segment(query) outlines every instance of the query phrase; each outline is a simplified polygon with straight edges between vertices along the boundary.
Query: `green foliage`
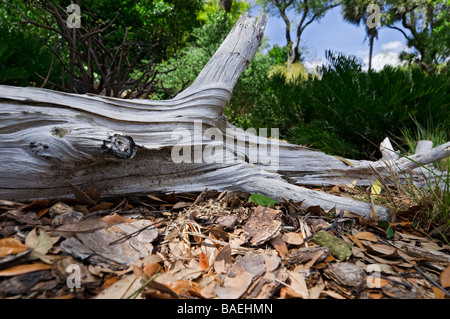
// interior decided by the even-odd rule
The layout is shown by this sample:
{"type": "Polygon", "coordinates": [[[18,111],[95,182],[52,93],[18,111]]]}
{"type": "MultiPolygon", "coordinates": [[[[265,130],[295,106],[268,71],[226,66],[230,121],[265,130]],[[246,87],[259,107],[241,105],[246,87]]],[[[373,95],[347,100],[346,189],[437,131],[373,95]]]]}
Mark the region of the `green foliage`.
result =
{"type": "Polygon", "coordinates": [[[441,127],[449,141],[450,82],[447,71],[440,74],[429,74],[417,67],[403,68],[386,67],[378,72],[367,72],[363,70],[362,61],[358,59],[328,52],[327,56],[331,64],[321,67],[320,76],[310,77],[305,81],[300,78],[287,82],[284,76],[279,73],[268,76],[271,69],[271,57],[258,55],[238,82],[227,114],[233,123],[243,128],[253,127],[257,129],[263,127],[280,129],[280,137],[294,143],[310,146],[332,154],[359,159],[380,158],[378,145],[387,135],[401,146],[406,143],[401,138],[402,130],[417,131],[416,121],[422,125],[430,122],[435,127],[441,127]]]}
{"type": "Polygon", "coordinates": [[[280,64],[273,67],[268,74],[269,78],[276,74],[281,76],[284,77],[286,82],[294,82],[298,80],[304,80],[308,78],[308,72],[306,68],[301,62],[296,62],[290,64],[288,63],[280,64]]]}
{"type": "Polygon", "coordinates": [[[112,28],[116,30],[111,39],[115,45],[120,45],[123,39],[125,29],[128,29],[129,40],[134,41],[139,38],[148,43],[158,43],[158,56],[162,59],[166,59],[180,50],[183,46],[189,35],[192,30],[201,24],[197,19],[197,14],[202,8],[202,0],[150,0],[144,1],[122,0],[84,0],[81,5],[82,18],[85,11],[90,13],[100,21],[114,21],[112,28]]]}
{"type": "Polygon", "coordinates": [[[277,202],[277,201],[263,195],[257,194],[252,194],[248,199],[248,203],[253,202],[260,206],[269,207],[273,207],[277,202]]]}
{"type": "Polygon", "coordinates": [[[316,21],[320,19],[325,15],[327,11],[336,6],[340,5],[340,2],[335,0],[316,0],[312,1],[304,0],[255,0],[269,15],[282,18],[285,24],[286,47],[289,57],[289,62],[297,62],[303,60],[302,53],[300,50],[300,42],[306,27],[316,20],[316,21]],[[290,32],[296,30],[296,36],[295,41],[292,40],[290,32]]]}
{"type": "MultiPolygon", "coordinates": [[[[206,0],[202,10],[199,12],[197,17],[199,21],[203,22],[203,24],[208,24],[213,21],[209,20],[214,17],[217,12],[221,11],[220,5],[218,0],[206,0]]],[[[241,15],[250,9],[251,5],[248,0],[234,0],[231,8],[231,12],[227,16],[227,18],[230,18],[233,24],[236,22],[241,15]]]]}
{"type": "Polygon", "coordinates": [[[322,79],[310,79],[301,88],[301,107],[298,111],[302,114],[302,121],[297,127],[293,128],[291,141],[301,144],[312,145],[327,152],[355,158],[369,158],[378,152],[378,145],[387,136],[394,137],[401,136],[401,128],[417,129],[411,115],[420,123],[430,122],[450,128],[448,113],[450,105],[449,94],[450,82],[447,74],[428,74],[418,68],[407,69],[386,67],[379,72],[362,72],[362,62],[355,59],[328,53],[331,65],[322,67],[322,79]]]}
{"type": "MultiPolygon", "coordinates": [[[[9,29],[4,25],[0,23],[0,84],[20,86],[27,86],[42,82],[42,80],[38,75],[45,77],[51,65],[52,56],[43,43],[35,36],[21,32],[15,28],[9,29]]],[[[49,80],[57,80],[57,76],[53,76],[49,80]]]]}
{"type": "MultiPolygon", "coordinates": [[[[127,42],[135,44],[131,47],[127,47],[127,61],[132,61],[136,57],[143,60],[159,62],[172,56],[183,48],[193,29],[200,26],[200,22],[197,18],[197,14],[202,8],[203,0],[151,0],[143,1],[119,0],[85,0],[80,2],[82,27],[92,31],[91,37],[101,37],[103,55],[112,58],[119,47],[124,44],[124,36],[127,31],[127,42]],[[98,35],[97,29],[105,29],[98,35]]],[[[65,5],[53,0],[31,1],[10,0],[8,4],[0,6],[0,34],[3,71],[2,82],[17,85],[41,85],[49,70],[52,59],[51,49],[56,55],[48,83],[56,83],[58,87],[64,88],[69,81],[69,72],[62,72],[62,67],[69,69],[68,65],[75,65],[70,59],[69,45],[65,38],[61,38],[54,30],[59,30],[62,21],[59,26],[48,12],[47,4],[55,5],[60,8],[64,20],[65,5]],[[44,24],[47,28],[38,27],[32,24],[20,23],[20,20],[29,20],[44,24]],[[20,65],[20,69],[16,69],[14,62],[20,65]],[[6,73],[5,66],[12,70],[6,73]],[[15,54],[5,54],[6,50],[15,54]]],[[[81,77],[83,68],[88,70],[90,76],[97,79],[97,83],[102,82],[98,70],[94,70],[93,62],[88,67],[87,63],[77,63],[74,72],[74,76],[81,77]]],[[[88,43],[79,41],[76,49],[83,55],[88,43]]],[[[141,63],[138,71],[145,70],[146,65],[141,63]]],[[[115,59],[112,63],[118,63],[119,59],[115,59]]],[[[130,75],[135,74],[132,69],[130,75]]]]}

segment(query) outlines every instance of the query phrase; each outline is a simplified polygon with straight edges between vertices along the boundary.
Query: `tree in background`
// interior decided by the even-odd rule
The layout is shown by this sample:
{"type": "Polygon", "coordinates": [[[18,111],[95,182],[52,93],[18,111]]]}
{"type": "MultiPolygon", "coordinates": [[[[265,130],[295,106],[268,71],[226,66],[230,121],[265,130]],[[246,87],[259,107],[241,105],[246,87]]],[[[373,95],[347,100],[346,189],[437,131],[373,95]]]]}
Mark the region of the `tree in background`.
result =
{"type": "Polygon", "coordinates": [[[372,68],[373,48],[374,44],[374,40],[378,38],[378,31],[376,26],[368,26],[367,20],[371,14],[367,9],[372,2],[373,4],[373,0],[342,0],[342,12],[344,20],[358,26],[362,23],[366,26],[366,37],[369,41],[369,62],[368,69],[371,70],[372,68]]]}
{"type": "MultiPolygon", "coordinates": [[[[248,0],[233,1],[232,6],[222,8],[222,3],[217,0],[209,0],[205,2],[203,9],[198,14],[197,18],[203,25],[194,29],[190,33],[189,41],[186,41],[185,47],[165,61],[161,65],[164,70],[175,69],[168,74],[160,74],[158,77],[169,87],[174,89],[175,94],[181,91],[194,81],[199,73],[215,52],[219,47],[240,16],[246,12],[250,7],[248,0]]],[[[156,99],[167,99],[173,96],[164,91],[159,91],[152,97],[156,99]]]]}
{"type": "Polygon", "coordinates": [[[282,18],[286,26],[285,34],[286,40],[286,45],[288,49],[288,64],[302,60],[301,59],[300,46],[301,38],[307,26],[323,17],[327,11],[341,4],[340,1],[332,0],[317,0],[313,1],[305,0],[257,0],[257,1],[267,13],[273,16],[278,16],[282,18]],[[297,25],[296,31],[295,42],[292,41],[291,34],[294,25],[297,25]]]}
{"type": "Polygon", "coordinates": [[[406,38],[408,47],[416,49],[414,53],[403,52],[400,57],[405,60],[411,63],[415,62],[423,69],[429,72],[433,72],[439,64],[445,64],[448,60],[450,52],[449,46],[450,40],[450,19],[448,12],[450,5],[450,1],[446,0],[416,0],[412,1],[400,0],[385,0],[377,2],[381,8],[381,20],[382,24],[392,29],[398,30],[406,38]],[[403,28],[393,25],[397,22],[400,22],[403,28]]]}
{"type": "MultiPolygon", "coordinates": [[[[89,92],[117,96],[135,97],[148,96],[158,87],[164,89],[161,83],[157,83],[158,64],[181,50],[186,44],[192,30],[202,24],[196,17],[203,6],[203,0],[151,0],[138,2],[129,0],[80,0],[75,3],[80,6],[81,20],[80,27],[70,28],[67,23],[68,15],[65,6],[54,0],[26,1],[11,0],[2,2],[1,14],[5,18],[0,21],[0,37],[5,44],[0,45],[0,63],[4,66],[14,62],[14,55],[4,53],[2,48],[9,44],[11,38],[41,39],[43,48],[50,54],[51,59],[34,59],[36,63],[23,64],[23,69],[9,68],[9,72],[5,73],[9,79],[0,79],[2,83],[45,86],[70,92],[81,93],[89,92]],[[27,81],[28,77],[24,78],[24,74],[31,74],[38,77],[43,84],[27,81]],[[55,72],[60,72],[58,77],[55,72]]],[[[31,48],[36,41],[22,41],[19,47],[7,49],[21,51],[20,56],[36,51],[31,48]]]]}

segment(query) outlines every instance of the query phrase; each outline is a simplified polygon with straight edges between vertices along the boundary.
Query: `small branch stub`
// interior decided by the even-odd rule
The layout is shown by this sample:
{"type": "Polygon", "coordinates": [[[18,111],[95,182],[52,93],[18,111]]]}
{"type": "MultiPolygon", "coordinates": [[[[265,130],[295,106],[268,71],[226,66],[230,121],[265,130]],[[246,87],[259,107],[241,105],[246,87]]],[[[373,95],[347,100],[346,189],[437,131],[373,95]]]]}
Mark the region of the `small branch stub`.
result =
{"type": "Polygon", "coordinates": [[[114,155],[116,158],[125,159],[130,159],[134,157],[136,153],[137,149],[136,145],[132,137],[118,134],[113,134],[115,135],[109,137],[108,139],[103,141],[103,149],[106,149],[106,153],[114,155]]]}

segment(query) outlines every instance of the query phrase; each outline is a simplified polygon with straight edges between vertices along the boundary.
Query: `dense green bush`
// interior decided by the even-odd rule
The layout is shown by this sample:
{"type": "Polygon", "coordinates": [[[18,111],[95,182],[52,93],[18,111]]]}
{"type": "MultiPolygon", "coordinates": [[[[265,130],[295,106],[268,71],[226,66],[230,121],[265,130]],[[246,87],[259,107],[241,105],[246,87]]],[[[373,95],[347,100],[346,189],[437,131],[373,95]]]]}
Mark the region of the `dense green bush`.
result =
{"type": "MultiPolygon", "coordinates": [[[[450,140],[450,82],[447,70],[439,74],[428,74],[416,67],[406,69],[402,68],[386,67],[378,72],[368,72],[363,70],[362,61],[354,58],[328,52],[327,57],[330,63],[322,67],[320,71],[321,76],[287,82],[281,73],[267,78],[267,73],[259,75],[262,80],[257,80],[255,86],[247,85],[247,94],[252,96],[251,108],[247,114],[245,123],[247,127],[279,127],[281,137],[295,143],[311,146],[329,153],[357,159],[379,157],[378,145],[386,136],[400,144],[404,143],[402,131],[416,132],[418,123],[425,127],[443,127],[450,140]]],[[[239,97],[243,94],[237,94],[233,104],[247,109],[249,102],[239,97]]],[[[233,118],[234,122],[239,125],[240,119],[233,118]]]]}

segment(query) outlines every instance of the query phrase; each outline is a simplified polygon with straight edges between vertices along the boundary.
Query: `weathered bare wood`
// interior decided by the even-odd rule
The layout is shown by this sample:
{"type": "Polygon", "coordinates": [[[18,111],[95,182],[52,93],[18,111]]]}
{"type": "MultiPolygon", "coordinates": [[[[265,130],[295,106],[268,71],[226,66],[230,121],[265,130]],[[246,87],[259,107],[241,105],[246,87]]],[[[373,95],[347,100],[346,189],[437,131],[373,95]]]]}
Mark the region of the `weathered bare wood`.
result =
{"type": "MultiPolygon", "coordinates": [[[[242,16],[216,53],[206,65],[192,85],[173,99],[165,101],[139,100],[125,100],[93,95],[78,95],[35,88],[0,86],[0,199],[26,200],[67,196],[73,194],[69,183],[84,189],[94,185],[101,189],[103,196],[146,193],[154,191],[172,192],[201,191],[207,188],[221,190],[241,190],[270,196],[276,199],[289,198],[303,202],[303,207],[320,205],[324,209],[336,208],[349,210],[367,218],[371,210],[370,204],[303,188],[297,185],[332,185],[356,179],[368,180],[373,172],[368,165],[377,166],[378,162],[368,162],[345,160],[303,147],[271,140],[238,130],[226,121],[223,112],[231,97],[232,91],[240,75],[251,61],[261,42],[267,17],[262,15],[257,19],[242,16]],[[180,149],[191,152],[188,161],[177,162],[174,157],[180,149]],[[224,151],[211,153],[211,149],[224,151]],[[256,161],[252,156],[256,149],[256,161]],[[261,149],[265,145],[269,150],[261,149]]],[[[375,206],[381,219],[389,219],[389,212],[386,208],[375,206]]],[[[398,159],[399,165],[409,166],[398,159]]],[[[448,145],[443,149],[448,155],[448,145]]],[[[427,154],[434,154],[435,148],[427,154]]],[[[442,148],[437,153],[442,156],[442,148]]]]}

